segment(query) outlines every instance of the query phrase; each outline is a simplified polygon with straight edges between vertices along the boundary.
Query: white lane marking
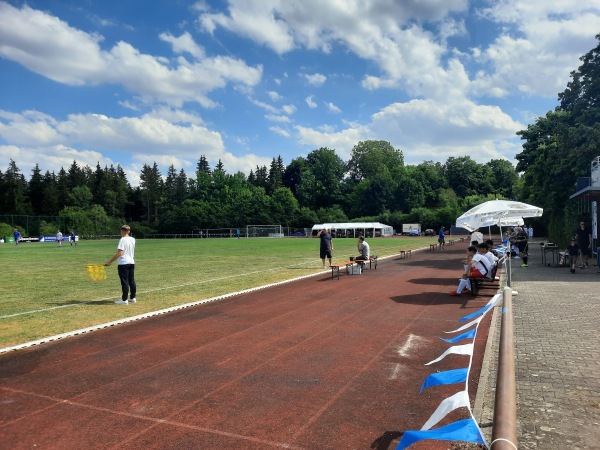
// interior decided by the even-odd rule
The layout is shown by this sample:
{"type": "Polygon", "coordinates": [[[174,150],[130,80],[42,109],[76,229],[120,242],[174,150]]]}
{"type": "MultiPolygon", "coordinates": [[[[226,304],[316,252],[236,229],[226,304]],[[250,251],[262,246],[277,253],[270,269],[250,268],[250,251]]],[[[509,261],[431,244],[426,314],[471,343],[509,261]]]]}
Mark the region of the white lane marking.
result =
{"type": "Polygon", "coordinates": [[[397,354],[401,357],[410,357],[409,352],[415,348],[419,347],[419,342],[425,339],[421,337],[411,333],[408,337],[407,341],[401,346],[396,349],[397,354]]]}

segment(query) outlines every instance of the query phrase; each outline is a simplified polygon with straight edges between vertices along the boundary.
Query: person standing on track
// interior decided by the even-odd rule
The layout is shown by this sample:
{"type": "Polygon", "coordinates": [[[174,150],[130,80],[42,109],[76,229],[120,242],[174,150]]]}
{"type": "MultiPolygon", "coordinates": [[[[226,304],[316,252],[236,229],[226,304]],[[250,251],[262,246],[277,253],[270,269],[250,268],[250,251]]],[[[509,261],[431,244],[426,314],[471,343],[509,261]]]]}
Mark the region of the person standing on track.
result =
{"type": "Polygon", "coordinates": [[[444,250],[445,244],[445,228],[443,225],[440,229],[438,237],[439,248],[440,250],[444,250]]]}
{"type": "Polygon", "coordinates": [[[122,296],[121,300],[116,301],[115,304],[122,304],[126,305],[130,303],[136,303],[136,285],[134,273],[135,265],[134,257],[135,249],[135,239],[130,236],[130,227],[124,224],[120,229],[121,238],[118,244],[118,248],[117,252],[110,260],[105,263],[105,266],[110,266],[114,261],[118,259],[118,272],[122,289],[122,296]]]}
{"type": "Polygon", "coordinates": [[[325,227],[317,235],[320,239],[320,257],[322,261],[323,269],[326,269],[327,267],[325,264],[325,258],[327,257],[329,261],[329,265],[331,266],[332,262],[333,240],[331,235],[325,227]]]}

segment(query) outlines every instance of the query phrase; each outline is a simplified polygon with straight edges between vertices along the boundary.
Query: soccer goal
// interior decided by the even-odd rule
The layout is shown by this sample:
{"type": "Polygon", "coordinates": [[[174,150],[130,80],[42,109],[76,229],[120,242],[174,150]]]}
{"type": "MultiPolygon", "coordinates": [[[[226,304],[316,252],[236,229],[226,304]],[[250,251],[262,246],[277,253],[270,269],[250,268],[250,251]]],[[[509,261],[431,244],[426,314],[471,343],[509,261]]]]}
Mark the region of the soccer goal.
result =
{"type": "Polygon", "coordinates": [[[282,225],[247,225],[246,233],[247,237],[284,237],[282,225]]]}

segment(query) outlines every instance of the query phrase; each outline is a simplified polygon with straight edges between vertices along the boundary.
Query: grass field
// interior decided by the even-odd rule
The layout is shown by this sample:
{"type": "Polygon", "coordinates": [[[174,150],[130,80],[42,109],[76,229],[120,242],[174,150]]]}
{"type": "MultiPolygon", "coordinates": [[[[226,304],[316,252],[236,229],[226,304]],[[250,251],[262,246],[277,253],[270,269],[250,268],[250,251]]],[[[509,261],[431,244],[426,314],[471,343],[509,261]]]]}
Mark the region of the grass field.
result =
{"type": "MultiPolygon", "coordinates": [[[[18,246],[5,244],[0,246],[2,265],[0,287],[0,348],[11,346],[54,335],[149,312],[323,271],[319,255],[319,243],[317,239],[293,238],[272,239],[266,238],[248,239],[203,239],[137,240],[136,259],[137,305],[115,305],[114,301],[120,298],[120,284],[118,279],[116,263],[107,269],[108,280],[92,282],[85,271],[86,264],[102,264],[115,254],[118,240],[82,241],[75,248],[65,244],[60,248],[54,243],[25,243],[18,246]]],[[[372,253],[381,257],[397,254],[402,249],[416,249],[436,242],[436,237],[387,238],[369,239],[372,253]]],[[[347,260],[349,256],[357,254],[356,239],[334,239],[334,262],[347,260]]]]}

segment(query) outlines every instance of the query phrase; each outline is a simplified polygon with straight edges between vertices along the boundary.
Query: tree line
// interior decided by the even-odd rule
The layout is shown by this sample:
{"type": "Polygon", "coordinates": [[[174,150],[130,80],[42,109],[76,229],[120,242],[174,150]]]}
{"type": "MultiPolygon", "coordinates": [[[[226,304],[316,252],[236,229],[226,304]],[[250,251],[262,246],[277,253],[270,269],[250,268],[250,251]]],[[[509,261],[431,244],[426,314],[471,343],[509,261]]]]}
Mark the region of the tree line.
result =
{"type": "Polygon", "coordinates": [[[444,163],[427,161],[417,165],[405,165],[402,151],[383,141],[362,141],[355,145],[348,161],[344,161],[333,149],[319,148],[302,157],[295,158],[286,166],[280,156],[273,158],[270,166],[258,166],[247,175],[241,172],[228,173],[221,160],[212,169],[204,155],[200,156],[192,175],[171,165],[164,175],[156,163],[144,165],[140,173],[140,185],[132,188],[122,167],[81,166],[75,161],[66,169],[42,172],[37,164],[28,179],[21,173],[16,162],[11,159],[6,172],[0,171],[0,215],[28,216],[54,217],[29,227],[29,234],[54,232],[61,223],[74,228],[81,234],[97,234],[112,233],[119,223],[126,221],[135,224],[137,234],[168,233],[191,233],[195,230],[210,228],[242,227],[248,224],[279,224],[289,227],[309,227],[320,222],[380,221],[399,229],[404,222],[419,222],[425,227],[449,226],[465,210],[487,198],[511,197],[518,177],[514,167],[507,160],[494,160],[481,165],[467,156],[450,158],[444,163]]]}
{"type": "Polygon", "coordinates": [[[124,220],[133,224],[137,235],[156,233],[187,233],[206,228],[242,227],[248,224],[278,224],[291,227],[311,227],[314,223],[352,221],[380,221],[400,230],[402,223],[421,223],[426,229],[452,225],[459,214],[489,198],[509,198],[524,201],[544,208],[544,218],[534,222],[538,235],[547,235],[553,241],[564,243],[572,234],[580,220],[590,220],[590,202],[573,202],[568,198],[574,191],[577,178],[590,176],[590,162],[600,154],[600,44],[580,58],[582,65],[571,73],[571,80],[564,91],[558,94],[559,106],[517,133],[524,141],[516,169],[507,160],[493,160],[481,165],[467,156],[448,158],[445,163],[426,161],[417,165],[405,165],[402,151],[385,141],[362,141],[355,145],[347,162],[341,159],[333,149],[319,148],[285,166],[280,156],[273,158],[270,166],[258,166],[247,175],[241,172],[228,173],[220,160],[212,169],[204,156],[200,156],[194,172],[189,175],[171,165],[163,175],[156,163],[143,165],[139,186],[132,187],[121,167],[81,167],[74,161],[68,169],[43,173],[36,164],[28,180],[20,171],[15,161],[11,159],[5,172],[0,171],[0,234],[9,235],[13,224],[25,228],[19,217],[46,217],[30,227],[29,234],[52,233],[60,223],[73,227],[81,234],[113,233],[124,220]]]}
{"type": "MultiPolygon", "coordinates": [[[[517,133],[523,140],[523,151],[516,156],[518,161],[517,170],[522,173],[522,181],[519,185],[518,194],[523,200],[544,208],[544,218],[548,227],[548,237],[553,241],[565,245],[573,235],[580,220],[590,223],[591,212],[589,200],[574,201],[569,198],[575,191],[576,180],[581,177],[590,177],[591,162],[600,155],[600,43],[597,46],[579,59],[583,62],[578,69],[571,72],[571,80],[564,91],[558,94],[559,105],[544,116],[538,118],[524,130],[517,133]]],[[[600,33],[595,38],[600,42],[600,33]]]]}

